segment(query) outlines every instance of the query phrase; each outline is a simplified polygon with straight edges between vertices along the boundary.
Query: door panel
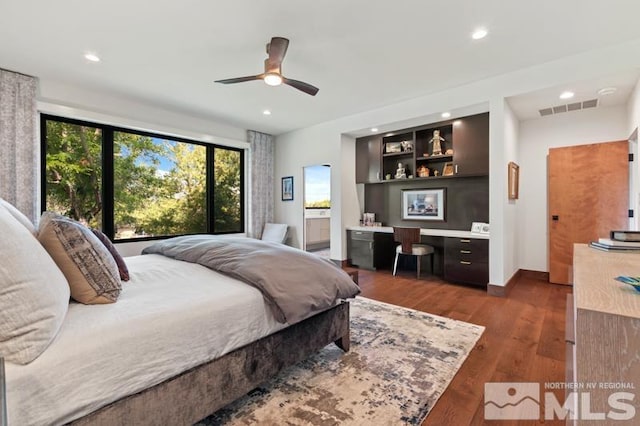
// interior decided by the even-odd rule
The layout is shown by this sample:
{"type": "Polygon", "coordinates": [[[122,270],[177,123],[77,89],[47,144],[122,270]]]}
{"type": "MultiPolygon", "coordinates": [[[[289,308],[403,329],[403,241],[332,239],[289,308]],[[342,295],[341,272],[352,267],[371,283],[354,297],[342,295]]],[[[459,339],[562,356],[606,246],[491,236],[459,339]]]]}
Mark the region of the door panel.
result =
{"type": "Polygon", "coordinates": [[[628,221],[627,215],[628,205],[628,141],[621,141],[550,149],[548,160],[548,194],[549,264],[550,282],[561,284],[572,284],[573,278],[572,268],[573,244],[590,242],[602,237],[608,237],[611,229],[626,229],[628,221]]]}

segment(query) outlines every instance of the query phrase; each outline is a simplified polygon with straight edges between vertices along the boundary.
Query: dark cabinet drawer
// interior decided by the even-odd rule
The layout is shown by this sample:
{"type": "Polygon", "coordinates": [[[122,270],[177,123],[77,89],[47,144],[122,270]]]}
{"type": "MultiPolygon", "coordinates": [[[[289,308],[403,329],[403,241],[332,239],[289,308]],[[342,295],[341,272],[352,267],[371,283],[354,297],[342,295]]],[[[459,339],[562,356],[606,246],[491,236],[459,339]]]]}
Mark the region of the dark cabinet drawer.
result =
{"type": "Polygon", "coordinates": [[[488,258],[488,240],[484,239],[470,238],[458,238],[446,237],[445,240],[445,250],[462,250],[471,251],[475,253],[482,253],[488,258]]]}
{"type": "Polygon", "coordinates": [[[368,231],[351,231],[351,239],[354,240],[370,241],[374,241],[374,232],[368,231]]]}
{"type": "Polygon", "coordinates": [[[488,240],[483,239],[465,238],[450,238],[445,238],[445,251],[444,278],[450,281],[478,285],[482,286],[487,285],[489,272],[488,267],[489,251],[488,240]]]}
{"type": "Polygon", "coordinates": [[[459,248],[455,247],[446,247],[445,250],[445,258],[456,259],[462,261],[478,263],[487,263],[488,259],[488,255],[487,251],[482,248],[476,249],[469,247],[463,247],[459,248]]]}
{"type": "Polygon", "coordinates": [[[351,250],[350,255],[352,265],[368,269],[374,269],[374,245],[373,241],[368,241],[362,240],[352,239],[350,246],[351,250]]]}
{"type": "Polygon", "coordinates": [[[489,277],[488,263],[482,262],[473,262],[457,259],[445,256],[444,275],[445,279],[450,281],[476,285],[483,286],[487,285],[489,277]]]}

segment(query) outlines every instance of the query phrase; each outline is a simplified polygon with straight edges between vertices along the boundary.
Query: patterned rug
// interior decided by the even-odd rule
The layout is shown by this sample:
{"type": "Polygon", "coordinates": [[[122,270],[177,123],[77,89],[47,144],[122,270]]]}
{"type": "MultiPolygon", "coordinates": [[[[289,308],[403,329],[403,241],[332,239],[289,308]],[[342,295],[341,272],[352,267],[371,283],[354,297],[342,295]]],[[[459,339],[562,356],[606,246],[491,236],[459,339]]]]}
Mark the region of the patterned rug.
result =
{"type": "Polygon", "coordinates": [[[351,303],[351,350],[346,354],[332,344],[309,358],[283,371],[275,378],[197,424],[197,426],[230,425],[396,425],[401,424],[420,425],[453,378],[483,332],[484,327],[428,314],[359,297],[351,303]]]}

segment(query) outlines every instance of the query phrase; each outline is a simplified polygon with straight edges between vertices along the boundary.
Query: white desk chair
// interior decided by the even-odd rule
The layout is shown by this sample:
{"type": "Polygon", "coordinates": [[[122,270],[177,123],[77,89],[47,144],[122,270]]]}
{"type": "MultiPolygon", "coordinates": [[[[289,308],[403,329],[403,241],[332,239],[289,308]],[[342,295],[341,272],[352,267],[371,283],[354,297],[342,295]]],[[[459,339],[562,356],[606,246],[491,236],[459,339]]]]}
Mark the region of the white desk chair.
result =
{"type": "Polygon", "coordinates": [[[288,231],[288,225],[286,224],[266,223],[264,227],[262,235],[261,240],[279,243],[283,244],[285,243],[288,231]]]}

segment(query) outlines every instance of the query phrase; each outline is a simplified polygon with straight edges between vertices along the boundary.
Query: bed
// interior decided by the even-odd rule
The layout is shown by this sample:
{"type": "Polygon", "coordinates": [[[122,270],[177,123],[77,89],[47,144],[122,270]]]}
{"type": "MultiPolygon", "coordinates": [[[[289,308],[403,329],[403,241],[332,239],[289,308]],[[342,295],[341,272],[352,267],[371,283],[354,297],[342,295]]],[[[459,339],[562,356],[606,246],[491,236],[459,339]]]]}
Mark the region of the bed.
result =
{"type": "Polygon", "coordinates": [[[333,341],[347,352],[349,348],[349,305],[339,296],[331,306],[312,310],[300,321],[281,322],[260,288],[196,263],[173,259],[159,253],[126,258],[131,280],[123,283],[117,303],[90,305],[71,302],[55,338],[38,357],[23,365],[5,362],[7,414],[9,425],[54,424],[102,425],[133,424],[192,424],[243,395],[287,366],[296,363],[333,341]]]}

